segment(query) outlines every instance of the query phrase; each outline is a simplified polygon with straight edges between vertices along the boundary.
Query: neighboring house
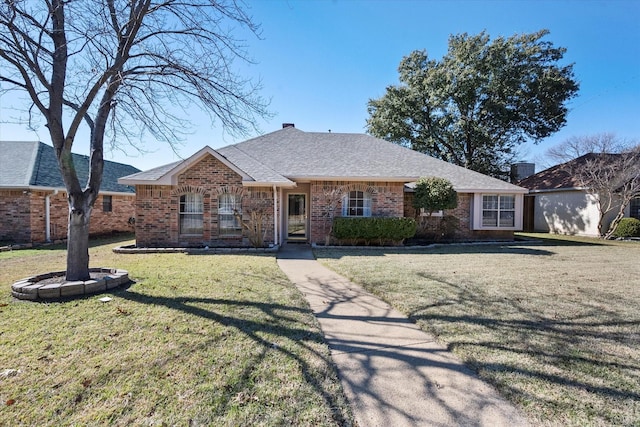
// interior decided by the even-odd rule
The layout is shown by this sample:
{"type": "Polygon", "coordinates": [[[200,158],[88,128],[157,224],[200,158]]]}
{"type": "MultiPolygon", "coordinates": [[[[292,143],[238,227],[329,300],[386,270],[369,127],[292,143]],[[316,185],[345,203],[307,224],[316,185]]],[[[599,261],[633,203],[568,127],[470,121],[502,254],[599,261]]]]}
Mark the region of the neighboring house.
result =
{"type": "Polygon", "coordinates": [[[185,160],[121,178],[119,183],[136,186],[136,244],[141,247],[182,246],[248,246],[247,233],[240,220],[248,227],[260,216],[264,221],[265,243],[277,245],[287,241],[324,243],[334,216],[381,216],[392,217],[413,216],[411,184],[422,176],[437,176],[449,179],[459,194],[459,207],[447,213],[459,218],[461,237],[470,239],[511,238],[515,230],[521,230],[523,196],[527,190],[364,134],[352,134],[304,132],[287,123],[280,130],[237,144],[215,150],[207,146],[185,160]]]}
{"type": "MultiPolygon", "coordinates": [[[[524,220],[524,231],[547,232],[558,234],[579,235],[597,237],[599,216],[598,203],[598,195],[588,193],[586,188],[582,187],[576,177],[571,175],[570,170],[574,169],[597,154],[590,153],[562,164],[557,165],[518,181],[518,185],[529,189],[530,194],[525,197],[524,220]]],[[[626,209],[625,215],[640,219],[640,199],[634,199],[626,209]]],[[[617,211],[613,211],[604,216],[603,228],[607,230],[617,211]]]]}
{"type": "MultiPolygon", "coordinates": [[[[66,190],[60,173],[53,147],[40,142],[24,142],[0,141],[0,223],[0,241],[9,243],[46,242],[66,238],[68,221],[68,207],[66,190]]],[[[90,229],[90,234],[101,234],[116,231],[131,231],[134,214],[135,193],[133,188],[118,183],[117,178],[140,171],[132,166],[113,162],[105,161],[100,194],[92,210],[90,229]]],[[[89,168],[89,157],[73,153],[73,159],[80,182],[86,182],[89,168]]]]}

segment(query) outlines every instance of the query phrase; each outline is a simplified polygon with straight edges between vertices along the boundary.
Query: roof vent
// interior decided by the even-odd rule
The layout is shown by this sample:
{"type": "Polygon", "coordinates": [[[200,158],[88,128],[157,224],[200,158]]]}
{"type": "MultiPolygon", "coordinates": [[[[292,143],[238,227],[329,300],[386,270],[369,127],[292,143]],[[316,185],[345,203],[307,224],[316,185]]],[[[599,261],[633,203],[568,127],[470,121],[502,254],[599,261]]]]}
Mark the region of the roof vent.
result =
{"type": "Polygon", "coordinates": [[[283,129],[288,128],[290,127],[295,128],[295,124],[293,123],[283,123],[282,126],[283,129]]]}

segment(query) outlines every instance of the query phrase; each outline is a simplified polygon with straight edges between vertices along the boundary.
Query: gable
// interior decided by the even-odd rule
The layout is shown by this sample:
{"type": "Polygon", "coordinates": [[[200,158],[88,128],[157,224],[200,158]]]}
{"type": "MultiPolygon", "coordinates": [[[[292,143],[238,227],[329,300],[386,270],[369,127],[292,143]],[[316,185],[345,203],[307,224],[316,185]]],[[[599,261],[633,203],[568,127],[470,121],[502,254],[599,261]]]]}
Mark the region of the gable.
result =
{"type": "Polygon", "coordinates": [[[221,182],[236,181],[241,183],[243,176],[213,155],[207,154],[196,161],[188,167],[176,175],[176,182],[178,185],[195,180],[204,180],[210,182],[221,182]]]}

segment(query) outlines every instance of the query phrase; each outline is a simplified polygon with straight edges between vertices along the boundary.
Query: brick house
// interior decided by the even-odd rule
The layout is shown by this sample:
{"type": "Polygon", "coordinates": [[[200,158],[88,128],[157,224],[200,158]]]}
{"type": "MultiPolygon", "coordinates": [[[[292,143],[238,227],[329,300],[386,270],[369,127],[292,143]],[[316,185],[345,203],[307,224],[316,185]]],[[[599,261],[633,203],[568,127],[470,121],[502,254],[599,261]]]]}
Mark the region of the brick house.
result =
{"type": "MultiPolygon", "coordinates": [[[[68,221],[68,207],[66,190],[59,171],[57,161],[53,147],[40,142],[28,142],[0,141],[0,230],[0,241],[8,243],[42,243],[66,238],[68,221]]],[[[135,198],[134,188],[117,183],[117,178],[140,171],[129,165],[105,161],[101,191],[91,214],[90,234],[102,234],[117,231],[132,231],[131,219],[135,216],[134,202],[135,198]]],[[[80,181],[86,181],[89,168],[89,157],[73,153],[73,159],[80,181]]]]}
{"type": "Polygon", "coordinates": [[[281,130],[215,150],[207,146],[187,159],[118,179],[121,184],[136,186],[136,240],[139,247],[183,246],[249,246],[248,230],[260,217],[265,244],[277,245],[289,241],[324,243],[334,216],[385,216],[392,217],[413,216],[411,184],[422,176],[437,176],[447,178],[459,194],[459,207],[445,214],[457,216],[463,237],[470,239],[507,238],[522,227],[522,202],[526,189],[477,173],[365,134],[351,134],[304,132],[287,123],[281,130]]]}

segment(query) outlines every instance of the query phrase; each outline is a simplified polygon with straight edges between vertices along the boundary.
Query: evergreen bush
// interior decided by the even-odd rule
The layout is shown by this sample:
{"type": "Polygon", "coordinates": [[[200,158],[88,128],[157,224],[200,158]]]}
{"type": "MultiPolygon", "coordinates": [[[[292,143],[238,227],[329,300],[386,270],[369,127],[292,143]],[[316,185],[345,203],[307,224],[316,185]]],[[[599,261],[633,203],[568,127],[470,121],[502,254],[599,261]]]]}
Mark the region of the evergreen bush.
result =
{"type": "Polygon", "coordinates": [[[382,245],[386,243],[401,244],[403,240],[414,236],[416,231],[416,222],[413,218],[379,217],[338,217],[334,219],[332,230],[334,237],[341,241],[346,241],[355,244],[362,242],[367,245],[374,243],[382,245]]]}
{"type": "Polygon", "coordinates": [[[640,220],[633,218],[624,218],[620,220],[620,221],[613,234],[614,236],[619,238],[634,237],[640,237],[640,220]]]}

